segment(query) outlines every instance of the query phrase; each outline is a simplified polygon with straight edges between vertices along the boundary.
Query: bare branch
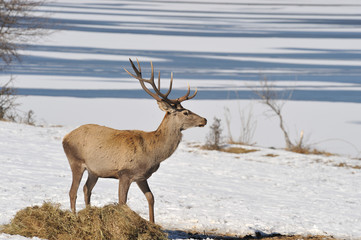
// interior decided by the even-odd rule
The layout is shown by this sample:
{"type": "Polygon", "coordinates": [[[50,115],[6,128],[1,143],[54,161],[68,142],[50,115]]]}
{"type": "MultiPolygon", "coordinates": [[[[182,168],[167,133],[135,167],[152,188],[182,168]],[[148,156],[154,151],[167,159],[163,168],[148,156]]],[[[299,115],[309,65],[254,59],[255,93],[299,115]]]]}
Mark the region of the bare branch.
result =
{"type": "Polygon", "coordinates": [[[269,84],[266,78],[262,81],[261,80],[261,85],[260,90],[254,90],[255,94],[256,94],[261,98],[261,102],[269,107],[275,115],[279,118],[279,122],[280,128],[284,135],[285,143],[286,141],[286,147],[291,150],[294,146],[294,145],[290,139],[289,136],[288,132],[284,123],[283,115],[282,114],[282,110],[284,103],[280,103],[278,100],[280,99],[277,91],[275,91],[273,86],[269,84]]]}
{"type": "Polygon", "coordinates": [[[0,0],[0,58],[3,62],[5,66],[10,64],[14,60],[21,60],[18,51],[27,43],[34,40],[40,36],[44,35],[46,32],[44,27],[46,23],[42,17],[38,17],[34,15],[34,9],[42,5],[44,1],[32,0],[0,0]]]}

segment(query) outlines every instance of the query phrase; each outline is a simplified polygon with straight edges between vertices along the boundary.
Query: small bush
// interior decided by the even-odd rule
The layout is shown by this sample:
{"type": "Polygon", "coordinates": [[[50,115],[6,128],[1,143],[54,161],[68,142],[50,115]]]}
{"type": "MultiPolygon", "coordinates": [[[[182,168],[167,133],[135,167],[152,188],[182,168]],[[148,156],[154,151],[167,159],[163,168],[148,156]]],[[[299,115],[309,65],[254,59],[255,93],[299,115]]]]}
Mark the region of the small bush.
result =
{"type": "Polygon", "coordinates": [[[245,109],[241,109],[240,106],[238,110],[239,118],[239,123],[238,128],[239,126],[240,134],[238,140],[234,140],[231,129],[231,122],[232,116],[230,109],[227,107],[224,108],[225,112],[225,118],[228,132],[228,136],[229,140],[228,143],[233,144],[250,145],[250,146],[255,144],[252,139],[253,139],[257,125],[257,121],[254,119],[253,110],[252,106],[250,106],[247,113],[245,109]]]}
{"type": "Polygon", "coordinates": [[[219,118],[215,117],[214,116],[214,121],[212,125],[210,127],[210,131],[207,137],[205,148],[211,150],[218,150],[221,148],[222,138],[222,133],[223,129],[221,127],[221,121],[219,118]]]}
{"type": "Polygon", "coordinates": [[[17,97],[16,93],[16,89],[12,86],[13,84],[13,79],[12,76],[8,82],[7,82],[2,86],[0,86],[0,121],[6,121],[17,122],[26,124],[31,125],[35,125],[34,111],[30,110],[27,112],[23,112],[23,118],[19,112],[22,113],[16,107],[20,105],[16,102],[17,97]]]}
{"type": "Polygon", "coordinates": [[[14,110],[18,104],[15,103],[16,97],[15,89],[16,88],[12,87],[13,78],[12,78],[2,86],[0,88],[0,120],[10,120],[14,118],[15,118],[14,110]]]}
{"type": "Polygon", "coordinates": [[[118,239],[167,239],[167,235],[162,231],[160,227],[143,219],[125,205],[121,206],[116,204],[112,205],[108,205],[101,208],[97,207],[89,207],[80,211],[75,215],[69,211],[65,211],[60,209],[58,204],[49,203],[45,203],[41,206],[28,207],[19,211],[12,220],[10,224],[3,226],[1,232],[14,235],[21,235],[27,237],[37,237],[51,240],[60,239],[82,239],[86,240],[95,239],[113,240],[118,239]]]}
{"type": "Polygon", "coordinates": [[[34,112],[31,110],[29,110],[29,111],[25,113],[23,119],[22,117],[21,122],[26,124],[29,125],[35,126],[34,112]]]}

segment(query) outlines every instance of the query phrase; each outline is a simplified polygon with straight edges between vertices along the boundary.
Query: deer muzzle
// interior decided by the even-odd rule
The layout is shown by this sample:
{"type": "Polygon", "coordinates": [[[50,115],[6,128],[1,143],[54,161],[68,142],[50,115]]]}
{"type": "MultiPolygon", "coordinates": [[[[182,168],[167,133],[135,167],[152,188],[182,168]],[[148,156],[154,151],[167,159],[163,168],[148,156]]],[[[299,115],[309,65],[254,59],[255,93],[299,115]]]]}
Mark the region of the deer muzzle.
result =
{"type": "Polygon", "coordinates": [[[199,127],[204,127],[207,123],[207,119],[205,118],[204,117],[202,123],[197,126],[199,127]]]}

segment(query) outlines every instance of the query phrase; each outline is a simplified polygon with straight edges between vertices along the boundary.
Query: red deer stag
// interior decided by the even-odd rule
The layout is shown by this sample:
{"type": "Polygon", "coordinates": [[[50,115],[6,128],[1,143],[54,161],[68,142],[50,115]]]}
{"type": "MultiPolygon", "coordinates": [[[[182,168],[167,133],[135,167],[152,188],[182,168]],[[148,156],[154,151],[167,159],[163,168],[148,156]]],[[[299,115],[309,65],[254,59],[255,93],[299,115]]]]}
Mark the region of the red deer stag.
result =
{"type": "Polygon", "coordinates": [[[150,79],[143,79],[141,69],[138,59],[138,69],[129,58],[135,75],[124,69],[129,75],[139,80],[140,84],[145,91],[156,100],[161,110],[166,112],[165,116],[157,130],[150,132],[146,132],[138,130],[118,130],[102,126],[91,124],[83,125],[66,135],[63,140],[63,147],[71,168],[72,174],[72,184],[69,192],[71,209],[75,214],[76,210],[76,205],[77,191],[84,171],[87,170],[88,174],[88,178],[83,188],[85,204],[89,205],[92,190],[99,178],[114,178],[119,180],[119,204],[126,204],[128,191],[132,182],[136,182],[140,189],[144,193],[149,205],[149,220],[154,223],[154,197],[148,185],[147,179],[159,168],[160,163],[172,155],[181,141],[183,130],[193,127],[204,127],[208,120],[182,107],[181,102],[194,98],[197,92],[190,96],[190,87],[188,84],[188,92],[183,96],[176,99],[169,99],[168,96],[172,89],[173,73],[171,77],[169,90],[165,94],[160,92],[160,76],[158,76],[158,88],[154,82],[154,70],[151,62],[151,75],[150,79]],[[146,86],[146,83],[152,87],[154,91],[149,90],[146,86]]]}

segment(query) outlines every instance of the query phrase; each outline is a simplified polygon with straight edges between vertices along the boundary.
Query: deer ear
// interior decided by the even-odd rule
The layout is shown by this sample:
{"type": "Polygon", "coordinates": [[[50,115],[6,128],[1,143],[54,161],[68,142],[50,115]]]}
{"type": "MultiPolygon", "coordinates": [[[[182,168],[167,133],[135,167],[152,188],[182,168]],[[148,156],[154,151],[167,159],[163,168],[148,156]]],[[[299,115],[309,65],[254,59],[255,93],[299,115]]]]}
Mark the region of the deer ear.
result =
{"type": "Polygon", "coordinates": [[[176,110],[168,103],[162,100],[161,101],[157,101],[159,108],[163,111],[168,112],[172,112],[176,110]]]}

